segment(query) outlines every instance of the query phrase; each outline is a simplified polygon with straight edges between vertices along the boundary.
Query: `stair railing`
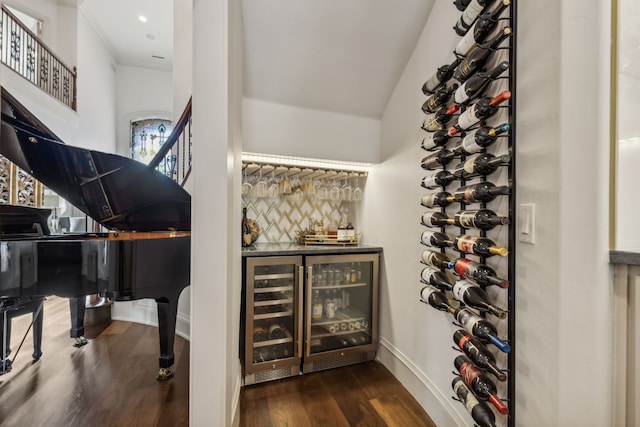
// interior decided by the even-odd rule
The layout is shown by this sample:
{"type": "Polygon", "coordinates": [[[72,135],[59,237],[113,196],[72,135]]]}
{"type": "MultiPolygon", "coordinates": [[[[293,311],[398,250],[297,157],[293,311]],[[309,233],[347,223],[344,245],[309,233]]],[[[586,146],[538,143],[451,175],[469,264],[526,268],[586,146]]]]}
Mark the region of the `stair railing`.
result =
{"type": "Polygon", "coordinates": [[[174,125],[174,129],[152,160],[148,164],[150,168],[155,169],[172,179],[180,185],[184,186],[191,172],[192,156],[192,134],[191,130],[192,120],[192,100],[190,98],[178,122],[174,125]]]}
{"type": "Polygon", "coordinates": [[[2,63],[50,95],[77,112],[77,67],[69,67],[27,27],[3,5],[1,9],[0,30],[0,50],[2,63]]]}

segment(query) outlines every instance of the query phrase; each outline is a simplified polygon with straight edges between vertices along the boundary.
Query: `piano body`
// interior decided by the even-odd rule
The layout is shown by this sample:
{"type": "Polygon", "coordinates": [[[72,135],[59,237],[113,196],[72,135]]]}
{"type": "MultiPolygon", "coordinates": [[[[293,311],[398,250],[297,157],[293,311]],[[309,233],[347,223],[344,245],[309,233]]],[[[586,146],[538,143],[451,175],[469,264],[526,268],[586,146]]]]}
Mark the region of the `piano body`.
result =
{"type": "MultiPolygon", "coordinates": [[[[172,378],[173,352],[178,299],[190,279],[190,246],[191,204],[190,195],[171,179],[140,163],[124,157],[65,145],[6,90],[1,89],[2,111],[0,153],[107,229],[109,232],[50,235],[46,226],[48,210],[18,206],[0,205],[0,319],[9,317],[14,313],[29,311],[34,312],[34,360],[40,356],[37,334],[41,331],[42,314],[35,312],[36,305],[49,294],[70,298],[72,338],[84,335],[83,323],[85,295],[98,294],[117,301],[152,298],[157,302],[160,348],[158,380],[172,378]]],[[[0,339],[0,360],[7,358],[0,339]]]]}

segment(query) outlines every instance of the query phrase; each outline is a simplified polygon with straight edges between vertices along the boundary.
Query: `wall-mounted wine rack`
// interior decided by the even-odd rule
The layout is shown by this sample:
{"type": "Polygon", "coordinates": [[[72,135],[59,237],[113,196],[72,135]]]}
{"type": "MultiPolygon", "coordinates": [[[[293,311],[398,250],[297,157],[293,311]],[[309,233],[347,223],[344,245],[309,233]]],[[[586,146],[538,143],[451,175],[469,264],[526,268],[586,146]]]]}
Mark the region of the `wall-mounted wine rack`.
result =
{"type": "Polygon", "coordinates": [[[422,257],[423,269],[420,301],[441,311],[454,322],[454,340],[441,345],[455,344],[451,360],[443,360],[443,369],[453,369],[452,398],[470,407],[469,399],[478,399],[475,415],[468,415],[475,426],[502,426],[515,427],[515,275],[516,209],[515,140],[516,12],[514,0],[455,0],[454,4],[462,13],[453,30],[461,37],[455,50],[423,85],[422,90],[426,97],[422,109],[425,114],[421,143],[424,194],[422,198],[424,231],[420,238],[425,247],[422,257]],[[481,339],[480,350],[489,352],[499,370],[486,369],[462,348],[477,343],[478,337],[467,329],[470,317],[495,326],[498,340],[481,339]],[[474,219],[459,212],[489,210],[495,225],[484,230],[471,227],[474,219]],[[471,301],[461,302],[460,290],[470,287],[496,309],[478,309],[471,301]],[[496,389],[491,398],[477,394],[470,380],[479,375],[492,383],[496,389]],[[500,164],[495,171],[484,174],[471,172],[473,165],[481,164],[480,158],[492,158],[493,164],[500,164]],[[491,253],[470,254],[475,238],[490,239],[491,253]],[[471,189],[482,186],[496,187],[488,200],[477,200],[471,189]],[[493,115],[472,121],[474,112],[495,110],[493,115]],[[481,275],[473,276],[473,269],[484,271],[481,275]],[[436,172],[445,180],[441,183],[435,179],[436,172]],[[485,76],[490,83],[482,87],[485,76]],[[474,147],[473,141],[483,143],[474,147]],[[478,91],[468,90],[478,86],[478,91]]]}

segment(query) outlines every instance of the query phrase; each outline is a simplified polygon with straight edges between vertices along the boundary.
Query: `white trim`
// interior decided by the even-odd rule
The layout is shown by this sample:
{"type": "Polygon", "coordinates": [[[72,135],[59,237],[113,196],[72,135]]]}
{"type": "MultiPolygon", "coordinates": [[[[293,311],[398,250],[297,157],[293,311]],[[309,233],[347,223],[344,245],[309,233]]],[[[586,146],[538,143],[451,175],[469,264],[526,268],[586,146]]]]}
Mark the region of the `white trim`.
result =
{"type": "Polygon", "coordinates": [[[386,339],[381,337],[376,359],[384,365],[403,385],[426,411],[437,426],[442,427],[454,426],[463,427],[468,425],[468,416],[463,417],[458,410],[463,408],[450,397],[454,394],[446,395],[410,360],[397,348],[386,339]]]}

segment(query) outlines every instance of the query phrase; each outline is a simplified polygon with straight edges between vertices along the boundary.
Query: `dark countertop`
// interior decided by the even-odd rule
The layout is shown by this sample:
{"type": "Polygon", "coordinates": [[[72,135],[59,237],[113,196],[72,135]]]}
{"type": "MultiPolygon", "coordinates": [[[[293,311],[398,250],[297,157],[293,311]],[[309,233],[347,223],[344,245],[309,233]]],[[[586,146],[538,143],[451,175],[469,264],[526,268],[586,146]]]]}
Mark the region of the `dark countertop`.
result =
{"type": "Polygon", "coordinates": [[[263,256],[300,255],[344,254],[373,253],[382,252],[383,248],[378,246],[360,245],[342,245],[338,244],[324,245],[305,245],[291,242],[285,243],[255,243],[249,247],[242,248],[242,257],[263,256]]]}
{"type": "Polygon", "coordinates": [[[640,265],[640,252],[625,251],[615,250],[609,250],[609,258],[611,264],[616,264],[640,265]]]}

